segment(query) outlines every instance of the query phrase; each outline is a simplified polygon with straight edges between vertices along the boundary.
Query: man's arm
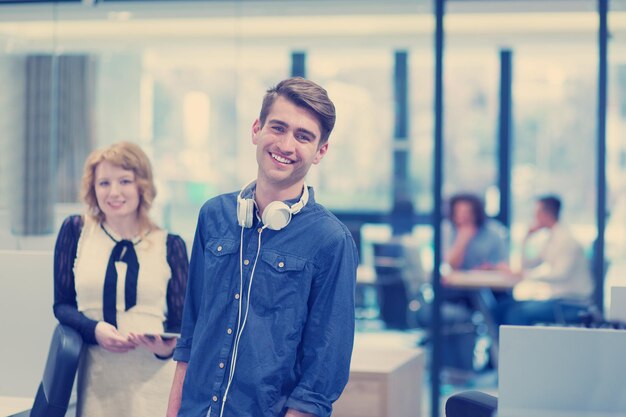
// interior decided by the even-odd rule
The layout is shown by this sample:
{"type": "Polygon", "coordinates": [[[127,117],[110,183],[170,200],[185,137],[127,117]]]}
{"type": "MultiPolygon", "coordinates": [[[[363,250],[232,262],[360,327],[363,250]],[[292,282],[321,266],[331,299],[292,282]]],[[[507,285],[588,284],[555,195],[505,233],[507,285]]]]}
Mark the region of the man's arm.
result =
{"type": "Polygon", "coordinates": [[[286,414],[285,417],[315,417],[315,415],[314,414],[306,413],[301,412],[293,409],[289,409],[286,414]]]}
{"type": "Polygon", "coordinates": [[[176,368],[170,393],[166,417],[176,417],[180,408],[182,396],[182,390],[184,379],[186,374],[187,366],[187,362],[177,362],[176,368]]]}
{"type": "Polygon", "coordinates": [[[465,257],[465,253],[470,242],[477,232],[476,228],[472,226],[466,226],[458,228],[456,237],[446,257],[446,262],[454,269],[460,268],[463,263],[465,257]]]}
{"type": "Polygon", "coordinates": [[[176,417],[181,405],[183,384],[186,374],[191,348],[193,336],[201,302],[201,294],[203,293],[202,278],[202,273],[204,264],[203,259],[204,240],[202,234],[205,208],[203,206],[198,219],[197,226],[192,249],[191,260],[189,266],[189,274],[183,310],[181,328],[181,336],[178,340],[174,354],[174,358],[177,362],[177,364],[170,393],[166,417],[176,417]]]}
{"type": "Polygon", "coordinates": [[[348,232],[342,229],[329,237],[316,256],[315,263],[318,267],[314,277],[307,305],[309,313],[303,330],[299,358],[301,378],[284,405],[292,412],[289,416],[313,415],[319,417],[329,417],[332,410],[332,404],[340,395],[348,380],[354,336],[355,317],[354,312],[354,296],[358,258],[355,244],[348,232]],[[309,414],[294,414],[296,412],[309,414]]]}

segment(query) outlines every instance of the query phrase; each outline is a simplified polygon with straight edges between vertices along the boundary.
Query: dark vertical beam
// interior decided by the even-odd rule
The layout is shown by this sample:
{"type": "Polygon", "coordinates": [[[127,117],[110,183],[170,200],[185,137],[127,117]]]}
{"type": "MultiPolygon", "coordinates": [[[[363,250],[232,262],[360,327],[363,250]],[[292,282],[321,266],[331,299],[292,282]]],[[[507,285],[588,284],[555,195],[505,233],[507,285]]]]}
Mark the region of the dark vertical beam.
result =
{"type": "Polygon", "coordinates": [[[42,235],[52,233],[54,228],[54,207],[55,199],[54,188],[55,159],[56,115],[56,56],[43,54],[27,56],[25,62],[25,93],[24,108],[25,126],[22,152],[23,157],[20,168],[23,180],[19,192],[18,197],[14,199],[15,206],[12,210],[12,232],[17,235],[42,235]]]}
{"type": "Polygon", "coordinates": [[[433,193],[434,205],[433,210],[434,248],[434,261],[432,277],[432,283],[434,292],[433,313],[431,327],[432,342],[431,365],[431,417],[440,417],[440,378],[442,345],[441,322],[441,282],[440,278],[441,250],[442,191],[443,177],[443,121],[444,117],[443,110],[443,60],[444,38],[444,18],[445,0],[434,0],[435,12],[435,56],[434,117],[434,170],[433,193]]]}
{"type": "Polygon", "coordinates": [[[594,263],[594,275],[596,282],[596,305],[603,311],[604,288],[605,249],[604,238],[606,222],[606,114],[607,92],[607,52],[608,30],[607,18],[608,8],[608,0],[598,0],[599,28],[598,42],[599,46],[598,82],[597,123],[597,206],[596,210],[597,236],[595,243],[593,265],[594,263]]]}
{"type": "Polygon", "coordinates": [[[497,218],[500,222],[508,228],[510,226],[511,178],[512,121],[512,51],[505,49],[500,51],[500,91],[498,129],[498,186],[500,195],[499,210],[497,218]]]}
{"type": "Polygon", "coordinates": [[[295,77],[297,76],[301,77],[306,78],[306,53],[299,51],[297,52],[292,52],[292,59],[291,76],[295,77]]]}
{"type": "Polygon", "coordinates": [[[413,213],[405,212],[408,210],[395,210],[398,206],[398,202],[403,202],[410,199],[411,193],[409,186],[409,121],[408,78],[409,71],[408,64],[408,51],[396,51],[394,61],[393,91],[394,93],[394,121],[393,144],[393,203],[394,211],[397,211],[397,215],[391,216],[392,226],[394,233],[406,232],[407,227],[401,227],[398,225],[408,225],[412,219],[413,213]],[[405,218],[410,215],[411,218],[405,218]]]}

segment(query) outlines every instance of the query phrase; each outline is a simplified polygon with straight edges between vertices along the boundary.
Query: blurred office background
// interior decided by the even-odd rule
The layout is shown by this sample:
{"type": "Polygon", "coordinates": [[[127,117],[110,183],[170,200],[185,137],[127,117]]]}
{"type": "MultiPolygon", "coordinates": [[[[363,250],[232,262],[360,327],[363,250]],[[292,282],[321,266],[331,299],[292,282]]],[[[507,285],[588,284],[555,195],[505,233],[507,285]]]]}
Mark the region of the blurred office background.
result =
{"type": "MultiPolygon", "coordinates": [[[[433,0],[165,1],[62,1],[0,1],[0,249],[51,250],[62,218],[81,209],[78,192],[84,158],[92,149],[122,140],[138,141],[153,159],[158,189],[154,220],[191,241],[199,206],[214,195],[236,190],[257,173],[250,131],[266,88],[291,75],[303,75],[325,86],[337,107],[338,120],[325,161],[311,170],[308,180],[316,189],[316,197],[350,227],[359,243],[362,263],[372,265],[373,244],[390,237],[389,215],[395,203],[409,195],[415,207],[410,219],[426,274],[433,271],[433,232],[435,27],[433,0]]],[[[626,0],[609,1],[607,103],[598,103],[599,45],[598,1],[587,0],[447,0],[445,9],[443,197],[466,190],[484,197],[488,214],[510,227],[512,263],[517,257],[521,240],[532,217],[535,196],[555,192],[564,200],[563,218],[586,248],[591,263],[598,240],[604,242],[606,268],[597,279],[612,283],[626,277],[626,0]],[[598,158],[598,114],[606,114],[606,159],[598,158]],[[597,198],[606,200],[606,230],[598,236],[597,198]],[[606,182],[598,189],[598,161],[605,165],[606,182]],[[510,85],[510,100],[502,93],[510,85]]]]}

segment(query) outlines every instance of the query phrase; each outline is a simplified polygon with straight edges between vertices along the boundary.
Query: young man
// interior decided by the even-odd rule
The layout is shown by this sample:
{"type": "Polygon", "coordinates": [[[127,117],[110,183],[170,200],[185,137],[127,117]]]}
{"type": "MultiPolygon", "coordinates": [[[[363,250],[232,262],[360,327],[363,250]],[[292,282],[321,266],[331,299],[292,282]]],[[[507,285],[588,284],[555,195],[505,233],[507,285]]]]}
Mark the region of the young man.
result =
{"type": "Polygon", "coordinates": [[[500,323],[507,324],[531,325],[538,323],[575,320],[582,305],[590,302],[594,287],[589,267],[589,263],[582,246],[559,220],[561,205],[561,200],[557,196],[549,195],[537,199],[534,224],[530,226],[522,246],[522,281],[514,288],[515,301],[500,307],[500,323]],[[549,236],[544,248],[536,259],[528,260],[525,256],[528,239],[540,230],[548,230],[549,236]]]}
{"type": "Polygon", "coordinates": [[[303,78],[291,78],[281,82],[265,94],[259,118],[252,124],[252,141],[256,146],[258,169],[256,181],[244,187],[240,192],[219,196],[206,202],[200,213],[191,257],[190,272],[181,333],[174,356],[178,363],[170,397],[168,416],[193,417],[329,416],[348,379],[354,332],[354,292],[358,259],[356,247],[348,230],[338,219],[315,201],[313,189],[303,183],[311,164],[318,164],[328,150],[328,138],[335,123],[335,108],[323,88],[303,78]]]}

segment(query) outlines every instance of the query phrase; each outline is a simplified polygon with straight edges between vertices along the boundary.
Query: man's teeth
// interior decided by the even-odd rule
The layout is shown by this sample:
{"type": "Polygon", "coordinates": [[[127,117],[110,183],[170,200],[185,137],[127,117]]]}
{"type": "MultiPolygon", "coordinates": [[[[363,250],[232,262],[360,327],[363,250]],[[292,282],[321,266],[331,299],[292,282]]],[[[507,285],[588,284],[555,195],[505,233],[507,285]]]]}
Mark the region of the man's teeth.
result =
{"type": "Polygon", "coordinates": [[[276,160],[282,163],[287,164],[291,164],[293,161],[290,160],[282,157],[278,155],[272,153],[271,156],[276,160]]]}

